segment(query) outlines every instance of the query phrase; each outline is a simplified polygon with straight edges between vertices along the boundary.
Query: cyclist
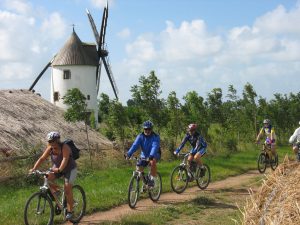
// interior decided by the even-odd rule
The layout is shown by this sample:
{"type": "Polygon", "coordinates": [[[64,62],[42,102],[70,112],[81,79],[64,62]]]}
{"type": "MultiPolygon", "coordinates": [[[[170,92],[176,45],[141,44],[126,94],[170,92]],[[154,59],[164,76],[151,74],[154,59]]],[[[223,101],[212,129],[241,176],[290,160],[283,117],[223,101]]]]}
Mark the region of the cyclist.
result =
{"type": "Polygon", "coordinates": [[[63,176],[65,180],[64,184],[64,188],[67,202],[67,209],[68,211],[66,215],[66,219],[69,220],[72,218],[72,211],[74,202],[73,197],[72,186],[76,177],[77,173],[77,166],[75,161],[72,157],[72,153],[70,148],[67,144],[63,144],[60,140],[60,136],[59,132],[53,131],[48,133],[47,137],[48,143],[47,147],[42,155],[36,162],[32,169],[29,170],[32,172],[35,170],[50,156],[51,160],[53,164],[51,171],[48,176],[49,183],[51,191],[56,198],[57,198],[59,192],[58,185],[54,184],[54,180],[63,176]]]}
{"type": "MultiPolygon", "coordinates": [[[[299,152],[300,144],[300,127],[298,127],[294,132],[292,136],[289,139],[289,143],[293,144],[293,149],[294,153],[297,155],[297,159],[300,163],[300,150],[299,152]]],[[[300,126],[300,122],[299,120],[299,124],[300,126]]]]}
{"type": "Polygon", "coordinates": [[[174,151],[174,154],[177,155],[185,145],[188,140],[189,142],[192,147],[192,148],[188,157],[188,165],[191,170],[191,162],[194,160],[200,167],[200,176],[204,176],[205,174],[205,167],[204,167],[201,159],[204,154],[206,154],[207,143],[201,135],[197,130],[197,124],[192,123],[188,125],[187,132],[179,147],[174,151]]]}
{"type": "Polygon", "coordinates": [[[160,158],[160,136],[154,132],[153,131],[153,124],[152,122],[148,120],[143,123],[143,132],[139,134],[136,138],[134,142],[128,151],[126,155],[127,158],[130,158],[141,146],[141,157],[139,161],[137,162],[136,167],[137,165],[137,170],[143,172],[145,167],[150,163],[151,168],[150,171],[151,177],[150,175],[150,179],[148,182],[148,186],[150,187],[154,187],[154,179],[157,175],[157,168],[156,164],[157,162],[160,158]],[[149,161],[147,161],[147,158],[149,158],[149,161]]]}
{"type": "Polygon", "coordinates": [[[271,121],[268,119],[264,119],[263,122],[263,126],[258,134],[256,139],[256,143],[259,143],[259,141],[265,134],[266,138],[265,144],[270,144],[271,148],[271,152],[274,158],[276,155],[276,147],[275,142],[276,138],[275,131],[271,124],[271,121]]]}

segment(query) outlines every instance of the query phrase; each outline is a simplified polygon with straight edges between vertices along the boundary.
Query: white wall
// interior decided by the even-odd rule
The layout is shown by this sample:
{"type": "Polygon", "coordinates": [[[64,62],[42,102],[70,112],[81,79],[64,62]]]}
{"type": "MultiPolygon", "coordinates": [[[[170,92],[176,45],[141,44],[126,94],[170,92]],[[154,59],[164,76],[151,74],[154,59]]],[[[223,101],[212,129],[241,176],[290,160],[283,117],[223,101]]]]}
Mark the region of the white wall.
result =
{"type": "Polygon", "coordinates": [[[87,100],[88,105],[87,106],[88,109],[94,111],[96,120],[98,119],[97,95],[96,90],[96,66],[65,65],[67,66],[53,66],[51,76],[51,94],[50,98],[52,103],[57,106],[66,110],[67,106],[63,104],[63,100],[62,98],[66,93],[68,89],[77,88],[87,97],[87,95],[90,95],[90,100],[87,100]],[[63,79],[63,70],[71,70],[71,79],[63,79]],[[59,92],[59,101],[54,101],[54,92],[59,92]]]}

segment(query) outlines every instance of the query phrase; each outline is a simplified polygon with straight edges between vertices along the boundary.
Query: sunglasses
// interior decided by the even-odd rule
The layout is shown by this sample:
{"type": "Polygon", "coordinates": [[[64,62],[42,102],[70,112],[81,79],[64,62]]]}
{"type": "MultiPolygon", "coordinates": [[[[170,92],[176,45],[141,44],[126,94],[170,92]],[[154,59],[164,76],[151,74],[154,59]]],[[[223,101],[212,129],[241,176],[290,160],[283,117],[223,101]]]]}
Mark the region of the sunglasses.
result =
{"type": "Polygon", "coordinates": [[[144,128],[145,131],[150,131],[152,129],[150,128],[144,128]]]}
{"type": "Polygon", "coordinates": [[[54,140],[49,140],[48,143],[54,143],[56,141],[54,140]]]}

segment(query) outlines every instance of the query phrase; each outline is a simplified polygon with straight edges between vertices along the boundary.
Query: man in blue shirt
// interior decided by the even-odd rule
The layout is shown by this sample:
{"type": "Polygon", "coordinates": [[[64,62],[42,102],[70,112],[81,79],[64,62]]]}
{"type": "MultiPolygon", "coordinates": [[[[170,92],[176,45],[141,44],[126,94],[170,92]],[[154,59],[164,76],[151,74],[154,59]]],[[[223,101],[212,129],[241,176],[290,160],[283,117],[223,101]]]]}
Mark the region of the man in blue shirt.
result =
{"type": "Polygon", "coordinates": [[[185,145],[187,141],[191,144],[192,148],[188,157],[188,165],[190,166],[193,160],[199,165],[201,169],[200,176],[204,176],[205,172],[201,159],[204,154],[206,154],[206,150],[207,144],[203,137],[202,137],[198,131],[196,131],[197,127],[197,124],[189,124],[188,127],[186,135],[182,141],[180,145],[174,152],[175,155],[179,155],[178,154],[185,145]]]}
{"type": "Polygon", "coordinates": [[[129,149],[127,153],[127,157],[129,158],[140,148],[142,149],[140,159],[137,163],[137,169],[142,172],[144,171],[144,167],[145,167],[150,163],[151,168],[150,170],[151,178],[150,176],[150,181],[148,182],[148,186],[152,187],[154,186],[154,182],[153,177],[157,177],[157,170],[156,163],[160,158],[160,139],[159,135],[153,132],[153,123],[150,121],[145,121],[143,124],[144,131],[136,137],[136,138],[130,149],[129,149]]]}

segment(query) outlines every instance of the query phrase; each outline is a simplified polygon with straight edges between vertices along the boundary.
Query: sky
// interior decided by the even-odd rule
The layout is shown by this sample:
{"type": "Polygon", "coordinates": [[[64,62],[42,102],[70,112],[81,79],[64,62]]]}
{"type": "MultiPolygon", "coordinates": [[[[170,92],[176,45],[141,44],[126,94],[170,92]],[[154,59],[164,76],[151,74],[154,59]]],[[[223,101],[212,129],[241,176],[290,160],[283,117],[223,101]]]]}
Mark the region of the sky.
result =
{"type": "MultiPolygon", "coordinates": [[[[106,44],[113,73],[119,92],[119,99],[124,105],[131,96],[130,88],[139,83],[139,78],[143,75],[147,77],[152,70],[161,82],[162,97],[166,98],[171,91],[175,91],[180,100],[189,91],[195,90],[204,99],[213,88],[222,88],[225,97],[228,86],[232,84],[241,96],[244,85],[248,82],[252,84],[258,96],[272,100],[274,93],[288,94],[300,92],[300,0],[181,0],[108,0],[109,14],[106,35],[106,44]]],[[[106,0],[0,0],[0,89],[28,89],[42,69],[63,46],[71,34],[74,24],[76,33],[83,42],[95,42],[85,10],[89,9],[99,29],[106,0]]],[[[45,99],[50,100],[50,68],[34,87],[45,99]]],[[[100,91],[114,98],[113,92],[104,69],[101,75],[100,91]]]]}

